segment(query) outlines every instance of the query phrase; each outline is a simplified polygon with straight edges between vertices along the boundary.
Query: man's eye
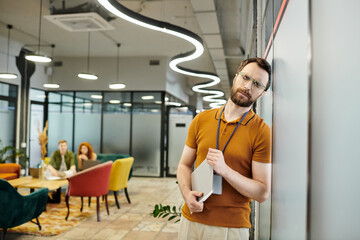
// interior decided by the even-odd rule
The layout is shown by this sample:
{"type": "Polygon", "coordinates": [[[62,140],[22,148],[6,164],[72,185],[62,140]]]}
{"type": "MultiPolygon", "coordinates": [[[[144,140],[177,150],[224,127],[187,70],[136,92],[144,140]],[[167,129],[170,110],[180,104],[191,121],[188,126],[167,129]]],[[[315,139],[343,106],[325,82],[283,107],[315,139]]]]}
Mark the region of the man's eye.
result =
{"type": "Polygon", "coordinates": [[[256,81],[253,82],[253,83],[256,87],[260,87],[260,83],[256,81]]]}
{"type": "Polygon", "coordinates": [[[243,75],[243,79],[247,81],[251,80],[250,79],[250,77],[246,75],[243,75]]]}

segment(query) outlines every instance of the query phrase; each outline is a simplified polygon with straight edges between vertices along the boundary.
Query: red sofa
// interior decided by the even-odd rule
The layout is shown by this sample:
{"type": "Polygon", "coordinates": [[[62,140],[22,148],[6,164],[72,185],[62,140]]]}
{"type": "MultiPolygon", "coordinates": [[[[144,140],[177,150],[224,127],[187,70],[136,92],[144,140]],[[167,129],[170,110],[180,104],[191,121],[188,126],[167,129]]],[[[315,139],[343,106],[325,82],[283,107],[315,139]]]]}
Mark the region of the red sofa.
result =
{"type": "Polygon", "coordinates": [[[15,179],[20,177],[20,172],[21,168],[19,164],[13,163],[1,163],[0,166],[0,178],[8,180],[15,179]]]}

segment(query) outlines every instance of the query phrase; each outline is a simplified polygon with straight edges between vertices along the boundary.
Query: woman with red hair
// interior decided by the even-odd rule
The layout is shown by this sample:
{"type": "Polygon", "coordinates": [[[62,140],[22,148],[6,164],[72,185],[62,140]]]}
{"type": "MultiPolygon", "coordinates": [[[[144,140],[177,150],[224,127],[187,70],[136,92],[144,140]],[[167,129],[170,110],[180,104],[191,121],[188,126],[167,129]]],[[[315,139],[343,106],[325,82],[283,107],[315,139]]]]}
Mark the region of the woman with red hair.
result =
{"type": "Polygon", "coordinates": [[[93,152],[93,149],[89,142],[83,142],[79,145],[77,153],[78,169],[81,170],[82,170],[82,164],[84,160],[96,160],[97,158],[97,154],[93,152]]]}

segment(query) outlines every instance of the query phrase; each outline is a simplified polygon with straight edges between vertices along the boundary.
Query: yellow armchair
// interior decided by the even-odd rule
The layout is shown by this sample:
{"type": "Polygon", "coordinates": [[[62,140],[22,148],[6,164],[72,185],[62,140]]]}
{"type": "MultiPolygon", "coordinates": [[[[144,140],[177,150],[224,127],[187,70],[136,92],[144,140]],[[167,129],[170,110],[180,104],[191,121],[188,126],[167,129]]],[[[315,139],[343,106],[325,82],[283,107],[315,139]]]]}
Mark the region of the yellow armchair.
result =
{"type": "Polygon", "coordinates": [[[127,185],[130,172],[132,166],[134,161],[134,157],[129,157],[127,158],[117,159],[113,164],[110,175],[109,188],[109,190],[114,192],[114,196],[118,210],[120,207],[117,196],[117,191],[124,189],[124,190],[128,203],[131,203],[127,190],[127,185]]]}

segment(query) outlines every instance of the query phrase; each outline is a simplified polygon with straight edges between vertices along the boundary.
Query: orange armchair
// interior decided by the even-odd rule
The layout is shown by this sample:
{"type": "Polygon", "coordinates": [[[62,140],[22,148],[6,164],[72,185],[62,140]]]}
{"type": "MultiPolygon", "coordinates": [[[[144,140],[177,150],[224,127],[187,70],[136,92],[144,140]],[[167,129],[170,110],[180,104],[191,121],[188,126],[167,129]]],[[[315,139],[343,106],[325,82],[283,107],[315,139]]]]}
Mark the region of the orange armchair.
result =
{"type": "Polygon", "coordinates": [[[20,172],[21,168],[19,164],[13,163],[1,163],[0,166],[0,178],[8,180],[15,179],[20,177],[20,172]]]}
{"type": "Polygon", "coordinates": [[[119,209],[120,207],[117,196],[117,191],[123,189],[125,193],[128,203],[131,203],[127,190],[127,185],[129,177],[130,171],[134,161],[134,157],[129,157],[127,158],[117,159],[114,163],[111,170],[110,176],[109,191],[113,191],[117,207],[119,209]]]}
{"type": "MultiPolygon", "coordinates": [[[[94,166],[78,173],[68,178],[69,184],[68,189],[66,193],[65,199],[68,210],[65,220],[67,220],[70,212],[69,204],[69,200],[70,196],[87,197],[93,196],[97,198],[97,221],[100,221],[100,216],[99,197],[104,195],[105,199],[107,212],[109,216],[109,212],[107,198],[107,194],[109,190],[109,183],[110,173],[113,162],[110,161],[105,163],[94,166]]],[[[83,201],[81,201],[81,210],[82,212],[83,201]]]]}

